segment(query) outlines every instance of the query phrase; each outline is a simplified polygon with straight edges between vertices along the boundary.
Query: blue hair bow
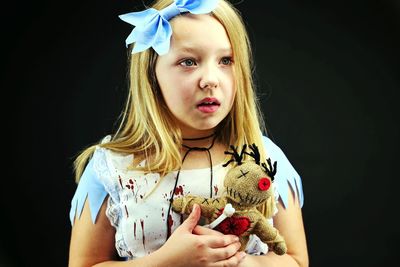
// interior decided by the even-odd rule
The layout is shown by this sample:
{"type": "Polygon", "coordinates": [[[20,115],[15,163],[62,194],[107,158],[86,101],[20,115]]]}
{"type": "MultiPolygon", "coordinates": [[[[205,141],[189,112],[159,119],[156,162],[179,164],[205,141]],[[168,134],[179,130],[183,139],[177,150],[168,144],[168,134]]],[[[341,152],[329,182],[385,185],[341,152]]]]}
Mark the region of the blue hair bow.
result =
{"type": "Polygon", "coordinates": [[[131,54],[143,51],[151,47],[160,55],[166,54],[169,50],[170,44],[170,38],[172,34],[172,29],[170,25],[169,20],[183,12],[189,12],[193,14],[206,14],[214,10],[218,3],[218,0],[175,0],[172,4],[161,10],[157,10],[152,8],[139,12],[133,12],[125,14],[119,16],[120,19],[134,26],[135,27],[126,40],[126,45],[136,43],[131,54]]]}

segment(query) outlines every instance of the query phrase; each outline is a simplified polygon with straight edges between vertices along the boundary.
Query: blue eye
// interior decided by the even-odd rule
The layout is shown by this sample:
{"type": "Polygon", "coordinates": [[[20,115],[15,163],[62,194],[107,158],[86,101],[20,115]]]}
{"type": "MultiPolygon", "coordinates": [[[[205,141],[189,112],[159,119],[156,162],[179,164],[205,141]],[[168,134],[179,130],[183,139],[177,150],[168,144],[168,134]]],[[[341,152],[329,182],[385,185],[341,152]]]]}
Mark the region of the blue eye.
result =
{"type": "Polygon", "coordinates": [[[224,65],[229,65],[233,63],[233,61],[231,57],[225,57],[221,59],[221,63],[224,65]]]}
{"type": "Polygon", "coordinates": [[[184,60],[179,64],[190,67],[196,65],[195,61],[192,59],[186,59],[184,60]]]}

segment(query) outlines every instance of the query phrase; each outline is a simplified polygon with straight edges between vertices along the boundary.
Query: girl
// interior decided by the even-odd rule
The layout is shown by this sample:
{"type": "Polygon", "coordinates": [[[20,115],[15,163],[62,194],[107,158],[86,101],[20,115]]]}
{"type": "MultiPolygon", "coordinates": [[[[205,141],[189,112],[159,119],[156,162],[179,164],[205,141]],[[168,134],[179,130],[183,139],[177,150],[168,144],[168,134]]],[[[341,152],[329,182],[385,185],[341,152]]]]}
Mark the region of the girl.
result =
{"type": "Polygon", "coordinates": [[[120,126],[116,133],[83,151],[75,161],[76,178],[79,183],[73,199],[70,214],[72,226],[69,266],[257,266],[308,266],[308,257],[301,213],[302,191],[300,178],[283,153],[272,141],[262,134],[265,130],[253,90],[251,74],[251,51],[244,25],[237,10],[224,0],[158,0],[151,8],[144,11],[122,15],[121,19],[134,25],[134,30],[127,39],[127,44],[133,44],[130,67],[130,91],[120,126]],[[206,197],[221,194],[223,178],[228,168],[221,167],[227,160],[224,153],[231,145],[240,146],[253,143],[259,144],[261,154],[278,162],[278,171],[275,178],[279,191],[278,211],[273,220],[274,225],[285,239],[288,249],[287,255],[279,256],[266,250],[266,246],[254,235],[245,252],[239,252],[240,244],[236,236],[223,234],[201,226],[199,206],[195,206],[186,220],[171,210],[171,199],[190,193],[206,197]]]}

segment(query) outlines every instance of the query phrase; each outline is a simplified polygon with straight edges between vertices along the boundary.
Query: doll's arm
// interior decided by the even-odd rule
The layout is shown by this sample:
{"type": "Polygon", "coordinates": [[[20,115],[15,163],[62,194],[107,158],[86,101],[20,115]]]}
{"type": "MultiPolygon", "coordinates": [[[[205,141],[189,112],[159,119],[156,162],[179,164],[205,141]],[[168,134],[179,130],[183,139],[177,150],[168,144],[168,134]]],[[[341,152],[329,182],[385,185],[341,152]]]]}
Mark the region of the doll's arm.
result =
{"type": "Polygon", "coordinates": [[[256,234],[262,241],[268,245],[269,249],[275,252],[276,254],[281,255],[285,254],[287,250],[286,244],[284,238],[280,235],[278,230],[274,227],[263,217],[262,217],[260,213],[260,219],[256,225],[254,230],[254,234],[256,234]]]}
{"type": "Polygon", "coordinates": [[[189,214],[192,210],[194,204],[198,204],[201,209],[201,215],[207,218],[211,218],[215,215],[217,210],[222,209],[225,205],[227,201],[223,198],[205,198],[197,196],[188,195],[183,197],[174,199],[172,205],[173,210],[180,213],[185,214],[189,214]]]}

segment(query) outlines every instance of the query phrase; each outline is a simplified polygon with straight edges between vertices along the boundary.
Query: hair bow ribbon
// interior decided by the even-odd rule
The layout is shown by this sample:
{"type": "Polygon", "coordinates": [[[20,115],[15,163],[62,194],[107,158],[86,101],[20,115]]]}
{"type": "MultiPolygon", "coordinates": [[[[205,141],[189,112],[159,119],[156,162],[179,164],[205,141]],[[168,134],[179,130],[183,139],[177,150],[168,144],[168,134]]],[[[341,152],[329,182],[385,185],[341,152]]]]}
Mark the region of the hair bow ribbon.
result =
{"type": "Polygon", "coordinates": [[[188,12],[195,14],[206,14],[214,10],[218,3],[218,0],[175,0],[172,4],[163,9],[159,10],[152,8],[143,11],[124,14],[119,16],[120,19],[134,26],[135,27],[127,38],[126,41],[126,47],[130,44],[135,43],[132,53],[135,53],[143,51],[151,47],[160,55],[166,54],[169,50],[170,46],[170,39],[172,35],[172,29],[169,20],[181,13],[188,12]]]}

